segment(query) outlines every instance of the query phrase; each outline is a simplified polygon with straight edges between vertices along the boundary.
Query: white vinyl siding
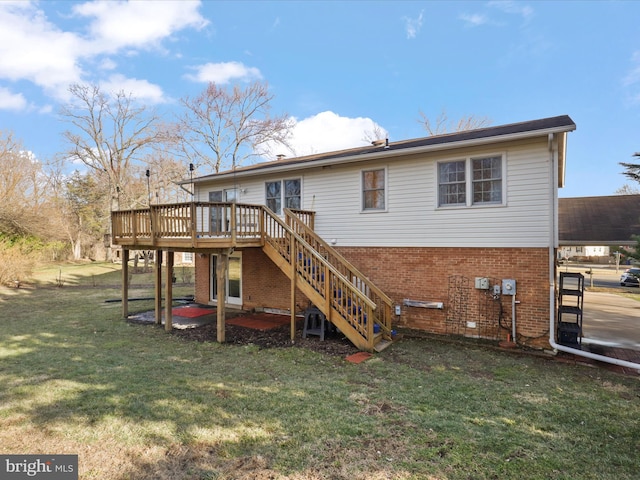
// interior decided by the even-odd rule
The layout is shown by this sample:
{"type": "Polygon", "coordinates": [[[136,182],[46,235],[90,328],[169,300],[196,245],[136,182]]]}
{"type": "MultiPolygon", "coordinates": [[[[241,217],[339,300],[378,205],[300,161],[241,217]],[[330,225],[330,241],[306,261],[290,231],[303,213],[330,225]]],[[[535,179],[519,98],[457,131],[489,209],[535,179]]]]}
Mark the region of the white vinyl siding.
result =
{"type": "MultiPolygon", "coordinates": [[[[325,239],[337,239],[336,246],[433,247],[547,247],[550,241],[551,183],[547,137],[501,144],[498,151],[494,146],[460,149],[425,155],[416,155],[375,162],[369,161],[365,169],[358,164],[307,169],[296,177],[301,179],[301,208],[316,212],[315,223],[316,231],[325,239]],[[439,208],[437,166],[439,162],[496,156],[499,150],[502,160],[503,200],[501,204],[439,208]],[[362,215],[362,171],[385,169],[386,188],[385,215],[362,215]]],[[[265,182],[283,180],[283,174],[242,178],[240,203],[265,203],[265,182]]],[[[210,185],[207,190],[229,188],[233,185],[210,185]]],[[[200,198],[207,194],[199,193],[200,198]]]]}

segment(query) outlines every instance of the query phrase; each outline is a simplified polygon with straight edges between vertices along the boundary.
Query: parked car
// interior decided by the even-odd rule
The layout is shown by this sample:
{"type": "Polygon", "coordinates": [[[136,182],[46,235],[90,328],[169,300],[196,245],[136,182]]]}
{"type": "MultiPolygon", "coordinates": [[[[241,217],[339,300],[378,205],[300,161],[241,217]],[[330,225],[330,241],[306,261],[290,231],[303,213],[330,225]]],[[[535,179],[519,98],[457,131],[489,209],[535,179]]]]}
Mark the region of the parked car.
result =
{"type": "Polygon", "coordinates": [[[620,281],[620,286],[640,286],[640,268],[631,268],[626,270],[621,276],[620,281]]]}

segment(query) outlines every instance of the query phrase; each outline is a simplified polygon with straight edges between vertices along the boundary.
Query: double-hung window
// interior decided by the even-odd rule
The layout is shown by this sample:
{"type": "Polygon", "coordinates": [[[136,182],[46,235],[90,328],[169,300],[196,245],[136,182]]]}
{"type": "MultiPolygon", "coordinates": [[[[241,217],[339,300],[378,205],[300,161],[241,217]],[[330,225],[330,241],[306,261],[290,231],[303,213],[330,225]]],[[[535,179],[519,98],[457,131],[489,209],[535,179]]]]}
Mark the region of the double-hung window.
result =
{"type": "Polygon", "coordinates": [[[439,206],[460,205],[466,205],[466,161],[452,161],[438,164],[439,200],[439,206]]]}
{"type": "Polygon", "coordinates": [[[362,171],[362,211],[382,211],[386,209],[386,172],[384,168],[380,169],[362,171]]]}
{"type": "Polygon", "coordinates": [[[301,183],[300,179],[288,179],[269,182],[265,182],[265,202],[267,207],[277,214],[281,214],[283,205],[286,208],[297,209],[301,208],[301,183]]]}
{"type": "Polygon", "coordinates": [[[504,161],[502,155],[490,155],[492,156],[473,157],[457,160],[438,163],[438,206],[442,207],[451,206],[495,205],[501,205],[504,201],[504,161]]]}
{"type": "Polygon", "coordinates": [[[481,158],[471,158],[472,180],[473,204],[498,204],[502,203],[502,156],[492,156],[481,158]]]}

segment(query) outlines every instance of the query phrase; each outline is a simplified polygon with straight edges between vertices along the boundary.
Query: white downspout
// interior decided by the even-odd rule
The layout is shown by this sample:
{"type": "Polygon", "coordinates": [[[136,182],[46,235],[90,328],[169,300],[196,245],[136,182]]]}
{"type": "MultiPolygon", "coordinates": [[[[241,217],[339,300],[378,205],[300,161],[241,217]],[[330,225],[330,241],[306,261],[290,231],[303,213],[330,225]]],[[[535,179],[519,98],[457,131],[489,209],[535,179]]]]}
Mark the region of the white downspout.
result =
{"type": "Polygon", "coordinates": [[[640,364],[583,351],[556,343],[555,338],[555,253],[555,247],[558,237],[557,213],[558,207],[558,148],[556,134],[548,134],[548,145],[550,153],[550,160],[549,164],[551,181],[550,224],[549,255],[549,308],[550,312],[549,343],[553,349],[573,354],[579,356],[628,368],[640,370],[640,364]]]}

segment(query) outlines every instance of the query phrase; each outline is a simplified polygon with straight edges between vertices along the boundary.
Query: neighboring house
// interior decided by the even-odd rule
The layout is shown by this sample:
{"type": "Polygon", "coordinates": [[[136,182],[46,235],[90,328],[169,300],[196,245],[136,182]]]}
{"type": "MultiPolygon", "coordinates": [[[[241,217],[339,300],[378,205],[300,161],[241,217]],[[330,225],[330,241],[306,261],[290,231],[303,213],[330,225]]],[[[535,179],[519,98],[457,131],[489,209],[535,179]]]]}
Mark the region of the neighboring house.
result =
{"type": "Polygon", "coordinates": [[[176,252],[175,263],[175,264],[186,265],[193,265],[194,263],[194,253],[192,252],[176,252]]]}
{"type": "Polygon", "coordinates": [[[561,244],[558,254],[558,260],[575,259],[573,258],[580,259],[586,258],[587,259],[595,257],[607,259],[610,257],[610,246],[592,246],[588,245],[574,246],[562,246],[561,244]]]}
{"type": "Polygon", "coordinates": [[[553,295],[558,237],[558,188],[564,185],[567,134],[576,128],[568,115],[398,142],[377,142],[373,146],[263,163],[193,179],[194,203],[153,208],[151,212],[113,212],[114,242],[131,249],[148,244],[159,250],[196,252],[196,302],[218,305],[223,294],[225,305],[245,309],[268,309],[301,312],[312,302],[358,346],[369,350],[380,340],[370,337],[375,325],[386,339],[397,325],[434,333],[503,339],[515,332],[519,344],[541,347],[549,346],[550,321],[554,316],[553,295]]]}
{"type": "Polygon", "coordinates": [[[598,196],[565,198],[559,198],[559,241],[560,249],[558,253],[558,259],[567,259],[576,258],[580,260],[586,260],[601,256],[608,257],[610,253],[610,247],[619,247],[623,249],[636,246],[637,242],[633,237],[640,234],[640,194],[630,195],[598,196]]]}

